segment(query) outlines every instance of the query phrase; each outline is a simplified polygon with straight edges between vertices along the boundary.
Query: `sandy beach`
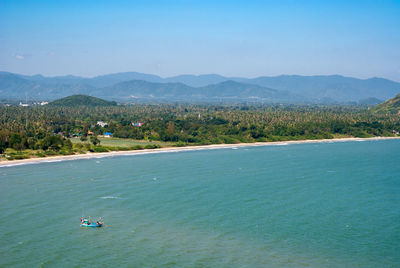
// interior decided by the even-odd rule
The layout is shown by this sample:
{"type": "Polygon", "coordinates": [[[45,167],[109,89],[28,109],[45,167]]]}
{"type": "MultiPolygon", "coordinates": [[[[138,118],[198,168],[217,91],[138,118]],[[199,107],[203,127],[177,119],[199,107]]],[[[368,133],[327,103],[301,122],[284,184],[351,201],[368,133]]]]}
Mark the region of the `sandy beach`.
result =
{"type": "Polygon", "coordinates": [[[100,158],[116,156],[123,156],[156,153],[164,153],[188,151],[230,148],[260,146],[274,146],[294,144],[315,143],[347,142],[352,141],[370,141],[379,140],[400,139],[400,137],[373,137],[371,138],[347,138],[331,139],[309,140],[284,141],[274,142],[239,143],[237,144],[224,144],[202,145],[196,146],[174,147],[169,147],[154,149],[149,149],[125,151],[115,151],[100,153],[91,153],[62,156],[52,156],[41,158],[34,158],[18,160],[4,160],[0,161],[0,167],[6,167],[29,164],[33,164],[49,162],[55,162],[72,160],[96,158],[100,158]]]}

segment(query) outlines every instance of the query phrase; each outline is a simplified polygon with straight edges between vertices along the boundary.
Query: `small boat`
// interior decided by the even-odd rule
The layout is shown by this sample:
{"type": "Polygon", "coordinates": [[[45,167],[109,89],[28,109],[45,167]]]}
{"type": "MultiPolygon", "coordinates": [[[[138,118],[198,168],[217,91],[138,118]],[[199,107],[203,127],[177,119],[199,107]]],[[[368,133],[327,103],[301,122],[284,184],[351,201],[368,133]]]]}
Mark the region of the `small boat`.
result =
{"type": "Polygon", "coordinates": [[[80,218],[81,222],[81,227],[102,227],[103,224],[104,223],[99,220],[95,222],[90,222],[90,220],[85,218],[80,218]]]}

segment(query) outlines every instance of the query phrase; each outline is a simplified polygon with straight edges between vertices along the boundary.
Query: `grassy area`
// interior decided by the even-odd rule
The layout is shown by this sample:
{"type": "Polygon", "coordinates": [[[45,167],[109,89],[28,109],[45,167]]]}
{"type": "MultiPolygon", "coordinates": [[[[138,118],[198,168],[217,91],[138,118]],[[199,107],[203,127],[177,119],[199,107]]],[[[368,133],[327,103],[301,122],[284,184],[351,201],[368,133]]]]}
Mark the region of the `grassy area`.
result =
{"type": "Polygon", "coordinates": [[[26,149],[19,151],[11,148],[7,148],[4,154],[0,154],[0,160],[15,160],[26,159],[34,157],[42,157],[59,155],[84,154],[89,151],[92,152],[103,152],[125,150],[136,150],[157,148],[163,147],[176,146],[176,143],[172,143],[155,141],[144,141],[128,139],[111,138],[97,137],[101,142],[99,146],[94,146],[88,141],[83,142],[78,138],[74,138],[70,139],[73,145],[73,147],[69,149],[51,150],[44,151],[42,150],[36,150],[26,149]]]}
{"type": "MultiPolygon", "coordinates": [[[[144,141],[130,139],[110,138],[98,137],[101,146],[120,147],[130,147],[138,145],[140,145],[144,146],[150,144],[154,144],[158,145],[162,147],[166,147],[175,145],[175,143],[170,142],[150,141],[152,142],[148,141],[142,140],[144,141]]],[[[72,138],[70,139],[73,144],[84,143],[90,143],[89,138],[87,141],[83,142],[78,138],[72,138]]]]}
{"type": "Polygon", "coordinates": [[[104,152],[115,151],[151,149],[163,147],[174,146],[178,145],[175,143],[162,142],[156,141],[152,142],[148,141],[141,141],[128,139],[108,138],[99,137],[100,142],[101,141],[100,145],[94,146],[88,141],[83,142],[78,138],[70,139],[73,145],[72,148],[61,148],[57,150],[36,150],[26,149],[19,151],[11,148],[7,148],[4,154],[0,154],[0,160],[14,160],[27,159],[33,157],[41,157],[61,155],[82,154],[89,152],[104,152]]]}
{"type": "Polygon", "coordinates": [[[5,152],[5,153],[0,155],[0,160],[15,160],[28,159],[32,157],[42,157],[60,155],[70,155],[75,153],[73,150],[69,151],[61,150],[57,151],[47,150],[49,151],[37,150],[26,149],[19,151],[15,150],[11,148],[7,148],[5,152]]]}

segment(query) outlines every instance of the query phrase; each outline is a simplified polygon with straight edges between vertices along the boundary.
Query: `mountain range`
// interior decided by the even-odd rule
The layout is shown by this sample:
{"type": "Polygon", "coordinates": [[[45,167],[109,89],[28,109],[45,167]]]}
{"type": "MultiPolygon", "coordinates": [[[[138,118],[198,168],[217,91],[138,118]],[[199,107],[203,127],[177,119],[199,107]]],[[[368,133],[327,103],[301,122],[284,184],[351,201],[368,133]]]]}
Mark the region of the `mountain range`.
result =
{"type": "Polygon", "coordinates": [[[228,77],[213,74],[203,75],[182,75],[164,78],[155,75],[131,72],[103,75],[90,78],[71,76],[46,77],[41,75],[28,76],[6,72],[0,72],[0,99],[18,99],[51,100],[75,94],[86,94],[107,99],[127,102],[136,100],[169,101],[253,101],[293,103],[362,103],[375,104],[393,97],[400,92],[400,83],[381,78],[360,79],[338,75],[318,76],[285,75],[270,77],[266,76],[254,78],[228,77]]]}

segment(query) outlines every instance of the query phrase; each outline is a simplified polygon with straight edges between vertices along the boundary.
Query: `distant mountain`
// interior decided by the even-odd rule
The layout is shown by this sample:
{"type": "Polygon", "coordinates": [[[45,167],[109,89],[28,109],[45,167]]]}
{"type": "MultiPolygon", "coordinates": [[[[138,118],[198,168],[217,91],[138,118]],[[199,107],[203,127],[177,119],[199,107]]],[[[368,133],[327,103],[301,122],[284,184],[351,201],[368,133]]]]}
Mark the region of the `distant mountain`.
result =
{"type": "Polygon", "coordinates": [[[112,101],[108,101],[98,98],[86,95],[74,95],[59,99],[49,103],[50,106],[64,106],[68,107],[81,106],[113,106],[117,105],[116,102],[112,101]]]}
{"type": "Polygon", "coordinates": [[[261,77],[248,80],[248,83],[256,84],[262,86],[274,88],[280,90],[286,90],[291,92],[297,94],[312,98],[317,101],[327,98],[334,100],[337,102],[345,102],[358,101],[369,98],[386,99],[393,97],[400,91],[400,83],[385,79],[379,78],[373,78],[364,80],[355,78],[345,77],[337,75],[325,76],[309,76],[287,75],[281,75],[283,76],[269,77],[261,77]]]}
{"type": "Polygon", "coordinates": [[[194,87],[202,87],[213,84],[217,84],[226,81],[230,80],[230,78],[229,78],[214,74],[209,74],[205,75],[182,75],[166,78],[163,79],[164,82],[170,82],[181,83],[194,87]]]}
{"type": "MultiPolygon", "coordinates": [[[[383,100],[391,98],[400,92],[400,83],[381,78],[359,79],[337,75],[319,76],[310,76],[284,75],[272,77],[265,76],[251,79],[236,77],[226,77],[214,74],[204,75],[182,75],[166,78],[162,78],[158,76],[135,73],[121,73],[105,76],[109,79],[116,77],[119,82],[131,80],[142,80],[155,83],[181,83],[193,87],[203,87],[231,80],[239,83],[252,84],[268,88],[290,92],[315,102],[330,103],[340,102],[338,103],[358,102],[370,98],[375,98],[379,100],[383,100]]],[[[87,83],[91,85],[98,86],[102,84],[100,77],[94,77],[92,82],[87,83]]],[[[111,85],[112,80],[108,80],[108,85],[111,85]]]]}
{"type": "Polygon", "coordinates": [[[158,99],[158,98],[171,100],[176,99],[186,99],[190,97],[193,92],[193,88],[181,83],[154,83],[141,80],[133,80],[119,83],[105,88],[101,88],[94,91],[94,95],[106,98],[121,99],[125,100],[140,99],[158,99]]]}
{"type": "Polygon", "coordinates": [[[189,101],[193,98],[198,99],[205,99],[209,98],[225,100],[236,99],[267,100],[271,101],[325,103],[349,103],[372,104],[377,101],[391,98],[400,92],[400,83],[380,78],[360,79],[336,75],[326,76],[310,76],[284,75],[272,77],[260,77],[251,79],[238,77],[230,78],[214,74],[206,75],[182,75],[164,78],[158,76],[134,72],[118,73],[88,78],[72,76],[45,77],[40,75],[28,76],[4,72],[0,72],[0,99],[22,99],[26,96],[30,99],[54,99],[67,96],[71,94],[87,94],[112,99],[149,98],[153,100],[157,99],[182,100],[189,101]]]}
{"type": "Polygon", "coordinates": [[[30,77],[27,80],[25,76],[10,73],[0,72],[0,98],[5,99],[24,99],[26,98],[30,100],[50,100],[74,94],[88,94],[95,88],[86,84],[76,83],[71,83],[53,82],[52,79],[40,78],[36,75],[34,78],[30,77]]]}
{"type": "Polygon", "coordinates": [[[40,75],[26,76],[21,76],[23,75],[19,76],[24,79],[39,82],[43,82],[49,84],[56,84],[60,83],[69,84],[80,84],[80,83],[84,84],[87,79],[82,77],[69,75],[65,76],[47,77],[43,76],[39,74],[40,75]]]}
{"type": "Polygon", "coordinates": [[[380,113],[392,113],[399,114],[400,116],[400,94],[399,94],[393,98],[386,101],[374,107],[373,111],[380,113]]]}
{"type": "Polygon", "coordinates": [[[375,98],[381,100],[391,98],[400,92],[400,83],[381,78],[359,79],[337,75],[319,76],[309,76],[285,75],[270,77],[265,76],[251,79],[236,77],[225,77],[217,75],[184,75],[164,79],[163,81],[183,83],[195,87],[202,87],[207,85],[219,83],[230,80],[241,83],[252,84],[264,87],[290,92],[302,96],[315,102],[329,103],[333,103],[337,102],[341,103],[356,102],[370,98],[375,98]]]}
{"type": "Polygon", "coordinates": [[[191,87],[181,83],[153,83],[140,80],[134,80],[116,84],[106,88],[99,89],[93,92],[94,95],[106,98],[110,98],[128,100],[140,99],[163,100],[199,101],[214,101],[233,100],[237,101],[244,100],[257,100],[269,102],[293,102],[304,101],[304,98],[288,92],[284,92],[255,85],[240,83],[232,81],[226,81],[221,83],[200,87],[191,87]]]}
{"type": "Polygon", "coordinates": [[[139,73],[137,72],[126,72],[122,73],[118,73],[105,75],[97,76],[93,78],[87,78],[84,82],[88,84],[99,88],[106,87],[119,83],[132,80],[142,80],[150,82],[159,83],[166,82],[160,77],[155,75],[139,73]]]}
{"type": "Polygon", "coordinates": [[[81,84],[94,87],[106,87],[118,83],[131,80],[143,80],[151,82],[164,82],[162,78],[156,75],[144,74],[136,72],[129,72],[110,74],[97,76],[92,78],[87,78],[76,76],[69,75],[65,76],[46,77],[39,74],[37,75],[29,76],[4,72],[0,72],[0,75],[13,75],[26,80],[49,84],[81,84]]]}
{"type": "Polygon", "coordinates": [[[273,89],[267,87],[263,87],[256,85],[249,84],[236,82],[231,80],[219,83],[198,88],[206,98],[214,98],[247,99],[258,99],[267,101],[288,102],[292,102],[305,101],[306,98],[299,96],[287,91],[281,91],[273,89]]]}
{"type": "Polygon", "coordinates": [[[384,101],[376,98],[371,97],[373,98],[369,98],[363,99],[358,101],[358,104],[363,105],[375,105],[379,104],[383,102],[384,101]]]}

